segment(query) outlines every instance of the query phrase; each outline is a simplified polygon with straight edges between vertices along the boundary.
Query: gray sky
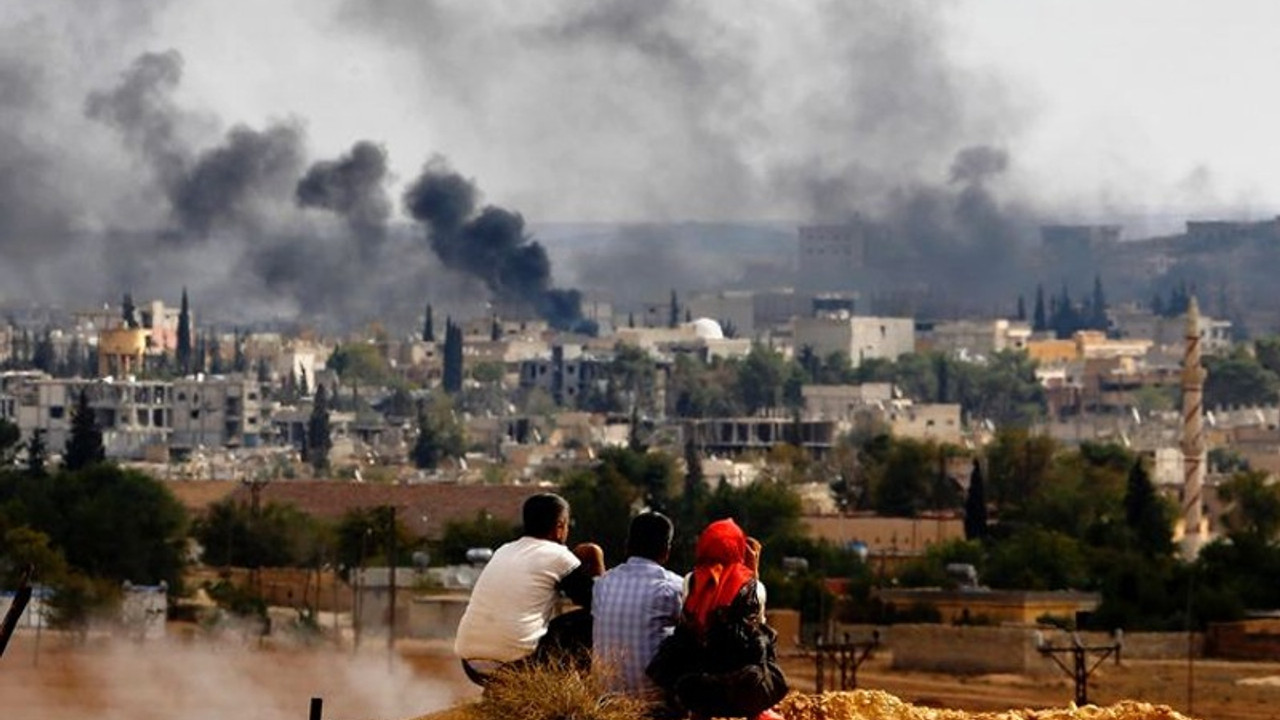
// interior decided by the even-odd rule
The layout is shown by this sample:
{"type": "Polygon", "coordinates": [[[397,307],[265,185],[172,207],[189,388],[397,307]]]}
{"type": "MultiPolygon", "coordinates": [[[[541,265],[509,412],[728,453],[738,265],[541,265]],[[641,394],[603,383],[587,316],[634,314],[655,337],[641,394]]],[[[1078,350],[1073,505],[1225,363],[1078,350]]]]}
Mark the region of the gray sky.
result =
{"type": "MultiPolygon", "coordinates": [[[[230,268],[209,285],[274,298],[301,282],[299,257],[316,261],[305,278],[343,278],[352,249],[341,240],[345,222],[323,208],[297,206],[291,184],[315,161],[334,161],[364,140],[384,149],[388,175],[367,175],[369,200],[403,218],[400,194],[436,155],[477,185],[485,201],[520,211],[531,224],[577,221],[840,221],[859,211],[913,221],[932,207],[920,246],[1019,231],[1041,220],[1122,218],[1130,235],[1178,227],[1184,215],[1269,216],[1280,208],[1280,165],[1271,149],[1278,115],[1270,75],[1280,64],[1280,4],[1262,0],[1215,3],[1187,0],[702,0],[97,0],[0,0],[0,254],[0,277],[53,294],[75,273],[106,266],[107,287],[127,287],[154,277],[198,277],[212,267],[230,268]],[[964,218],[949,215],[962,201],[971,203],[964,218]],[[205,238],[187,238],[193,216],[205,238]],[[90,96],[113,99],[86,112],[90,96]]],[[[413,278],[429,263],[408,249],[382,252],[380,262],[413,278]]],[[[331,295],[327,279],[311,289],[331,295]]]]}
{"type": "MultiPolygon", "coordinates": [[[[490,197],[547,220],[633,219],[659,213],[674,218],[746,219],[793,216],[805,210],[783,200],[730,211],[738,187],[727,177],[706,202],[692,200],[680,180],[648,164],[670,112],[702,112],[673,106],[675,93],[652,85],[665,79],[642,54],[584,47],[563,53],[531,48],[523,32],[542,25],[564,2],[483,3],[485,11],[469,12],[463,3],[445,3],[437,24],[425,13],[402,13],[407,3],[370,3],[360,19],[344,16],[342,3],[326,0],[237,1],[185,0],[160,13],[153,32],[134,41],[138,49],[176,47],[187,60],[181,98],[251,125],[290,115],[304,118],[315,155],[333,155],[364,136],[384,142],[399,178],[411,177],[426,157],[441,152],[479,181],[490,197]],[[609,76],[623,84],[593,98],[573,92],[573,86],[598,88],[609,76]],[[438,25],[465,27],[463,38],[441,39],[438,25]],[[550,119],[545,104],[557,105],[572,117],[550,119]],[[445,77],[451,63],[466,79],[455,85],[445,77]],[[610,127],[591,127],[593,112],[610,127]],[[635,176],[645,169],[655,186],[635,176]],[[501,63],[504,46],[513,62],[501,63]]],[[[1204,210],[1219,206],[1260,213],[1271,212],[1280,199],[1280,165],[1271,157],[1278,102],[1270,97],[1270,74],[1279,64],[1280,5],[1266,1],[1209,3],[1192,0],[988,0],[929,3],[915,11],[937,24],[936,51],[962,79],[971,117],[997,102],[1006,121],[967,120],[990,131],[972,140],[1005,146],[1013,156],[1009,176],[1017,194],[1032,195],[1045,205],[1085,214],[1158,208],[1204,210]]],[[[842,61],[810,46],[828,37],[805,22],[816,14],[795,3],[709,3],[702,4],[707,25],[725,23],[725,29],[684,38],[692,43],[756,41],[759,61],[787,67],[791,78],[754,67],[747,76],[780,85],[757,90],[774,98],[755,106],[754,124],[715,108],[695,121],[721,120],[741,147],[747,173],[772,163],[808,157],[776,148],[790,131],[822,128],[797,119],[810,103],[819,113],[840,109],[838,103],[822,103],[824,75],[838,83],[829,64],[842,61]]],[[[793,139],[809,148],[822,143],[809,136],[793,139]]],[[[672,140],[692,143],[697,139],[685,133],[672,140]]]]}

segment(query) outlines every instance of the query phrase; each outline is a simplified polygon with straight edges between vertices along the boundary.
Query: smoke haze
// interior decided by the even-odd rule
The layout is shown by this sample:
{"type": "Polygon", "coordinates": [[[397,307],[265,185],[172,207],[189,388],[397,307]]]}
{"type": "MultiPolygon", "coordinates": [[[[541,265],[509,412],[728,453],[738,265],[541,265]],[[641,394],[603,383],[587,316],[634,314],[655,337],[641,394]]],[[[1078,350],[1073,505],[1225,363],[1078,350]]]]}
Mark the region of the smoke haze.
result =
{"type": "MultiPolygon", "coordinates": [[[[325,717],[394,719],[416,717],[447,708],[470,691],[459,682],[461,671],[435,672],[429,677],[398,656],[392,664],[382,652],[353,655],[328,648],[255,650],[237,642],[223,643],[206,640],[184,643],[156,640],[139,643],[99,639],[74,649],[62,647],[62,639],[49,633],[37,658],[32,640],[19,636],[6,652],[0,686],[9,720],[74,720],[90,717],[106,720],[226,720],[230,718],[253,718],[257,720],[291,720],[306,716],[310,697],[321,697],[325,717]]],[[[452,667],[457,661],[442,657],[434,663],[436,668],[452,667]]]]}
{"type": "MultiPolygon", "coordinates": [[[[557,0],[511,4],[407,0],[272,0],[241,14],[215,1],[50,3],[0,5],[0,301],[115,302],[122,292],[172,298],[186,285],[201,309],[235,320],[318,316],[346,326],[376,318],[411,326],[425,300],[442,309],[516,299],[553,318],[572,315],[573,297],[555,289],[569,285],[610,286],[601,277],[626,264],[627,295],[664,296],[670,287],[749,271],[730,245],[716,258],[683,263],[669,223],[843,222],[859,216],[886,228],[879,254],[919,268],[909,280],[983,301],[1006,292],[1027,270],[1023,257],[1045,208],[1019,159],[1035,111],[996,71],[963,60],[953,36],[960,6],[866,0],[738,4],[611,0],[586,4],[557,0]],[[482,183],[489,203],[430,216],[426,242],[412,212],[395,202],[417,181],[425,159],[440,155],[482,183]],[[531,237],[526,225],[566,222],[623,223],[586,258],[555,235],[531,237]],[[947,270],[985,270],[979,280],[947,270]],[[574,257],[557,271],[547,258],[574,257]]],[[[1209,193],[1210,170],[1198,165],[1183,184],[1187,193],[1209,193]]]]}

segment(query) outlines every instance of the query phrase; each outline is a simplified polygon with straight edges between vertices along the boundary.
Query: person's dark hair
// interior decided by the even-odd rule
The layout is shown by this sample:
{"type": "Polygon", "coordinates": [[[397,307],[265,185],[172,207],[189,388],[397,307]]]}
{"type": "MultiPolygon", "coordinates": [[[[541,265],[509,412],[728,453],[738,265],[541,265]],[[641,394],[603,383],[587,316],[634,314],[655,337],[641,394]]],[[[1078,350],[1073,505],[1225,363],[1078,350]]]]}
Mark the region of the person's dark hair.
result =
{"type": "Polygon", "coordinates": [[[524,502],[522,510],[523,534],[527,536],[545,538],[552,534],[562,514],[569,510],[569,504],[565,499],[555,493],[541,493],[530,497],[524,502]]]}
{"type": "Polygon", "coordinates": [[[637,556],[656,561],[662,561],[670,550],[674,529],[672,521],[666,516],[657,512],[645,512],[632,519],[627,538],[627,556],[637,556]]]}

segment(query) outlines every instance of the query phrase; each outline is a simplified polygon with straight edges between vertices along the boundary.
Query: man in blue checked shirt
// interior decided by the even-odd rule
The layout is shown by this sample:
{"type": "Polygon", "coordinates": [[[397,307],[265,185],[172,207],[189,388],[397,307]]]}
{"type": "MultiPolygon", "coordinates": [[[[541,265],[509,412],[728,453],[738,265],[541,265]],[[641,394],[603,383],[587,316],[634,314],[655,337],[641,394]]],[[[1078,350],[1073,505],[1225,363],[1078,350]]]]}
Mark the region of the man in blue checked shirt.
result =
{"type": "Polygon", "coordinates": [[[596,581],[593,591],[593,665],[610,690],[656,701],[662,698],[661,692],[646,675],[645,670],[662,640],[671,634],[680,616],[683,601],[681,577],[662,567],[669,557],[674,529],[671,520],[660,513],[646,512],[632,519],[627,540],[627,561],[609,571],[596,581]]]}

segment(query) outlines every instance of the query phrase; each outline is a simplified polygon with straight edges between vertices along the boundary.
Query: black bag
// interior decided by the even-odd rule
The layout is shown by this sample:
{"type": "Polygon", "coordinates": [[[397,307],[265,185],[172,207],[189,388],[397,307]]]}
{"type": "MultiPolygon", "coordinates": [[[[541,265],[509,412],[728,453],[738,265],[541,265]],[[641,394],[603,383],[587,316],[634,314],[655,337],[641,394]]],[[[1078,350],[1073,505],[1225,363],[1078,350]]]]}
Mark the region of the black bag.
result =
{"type": "Polygon", "coordinates": [[[752,641],[755,658],[750,662],[723,672],[697,672],[684,675],[677,680],[674,694],[681,706],[697,714],[714,717],[753,717],[778,703],[789,691],[785,676],[777,663],[773,630],[763,626],[752,641]]]}

